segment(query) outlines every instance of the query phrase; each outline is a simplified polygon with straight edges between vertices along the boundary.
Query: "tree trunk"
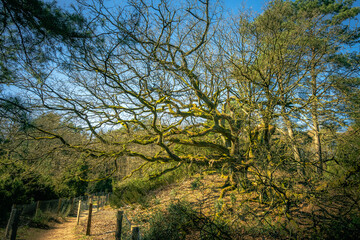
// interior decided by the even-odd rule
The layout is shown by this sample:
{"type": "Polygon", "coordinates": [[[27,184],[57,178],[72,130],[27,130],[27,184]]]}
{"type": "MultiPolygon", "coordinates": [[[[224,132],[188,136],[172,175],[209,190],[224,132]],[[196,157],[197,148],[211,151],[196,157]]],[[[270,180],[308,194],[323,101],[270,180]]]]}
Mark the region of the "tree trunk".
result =
{"type": "Polygon", "coordinates": [[[316,164],[318,164],[317,168],[317,172],[320,174],[324,173],[323,172],[323,167],[324,167],[322,155],[322,148],[320,139],[319,126],[317,115],[315,112],[313,115],[312,113],[313,127],[313,139],[315,154],[315,160],[316,164]]]}
{"type": "Polygon", "coordinates": [[[320,130],[318,118],[318,109],[317,82],[317,75],[315,72],[315,66],[313,63],[311,71],[311,77],[312,97],[313,97],[311,105],[312,129],[313,128],[313,145],[315,152],[315,163],[317,166],[317,172],[320,174],[324,173],[323,172],[323,166],[322,151],[320,137],[320,130]]]}
{"type": "Polygon", "coordinates": [[[290,141],[291,146],[295,162],[297,163],[297,171],[299,175],[303,175],[304,173],[304,163],[301,158],[300,156],[300,152],[297,146],[294,138],[294,134],[291,122],[288,115],[287,116],[284,110],[283,113],[283,117],[287,130],[288,137],[290,141]]]}

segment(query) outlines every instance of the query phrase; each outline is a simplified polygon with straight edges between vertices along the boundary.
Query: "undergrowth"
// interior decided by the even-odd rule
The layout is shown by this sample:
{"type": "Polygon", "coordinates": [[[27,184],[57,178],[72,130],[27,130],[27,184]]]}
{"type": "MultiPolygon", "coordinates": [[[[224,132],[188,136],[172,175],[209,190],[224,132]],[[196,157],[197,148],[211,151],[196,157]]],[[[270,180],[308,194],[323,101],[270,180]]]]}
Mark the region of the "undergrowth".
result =
{"type": "Polygon", "coordinates": [[[120,207],[125,205],[134,203],[138,203],[146,207],[149,201],[153,196],[149,192],[171,184],[181,180],[189,176],[195,171],[194,167],[184,164],[178,168],[172,171],[166,173],[162,175],[159,174],[164,167],[171,168],[173,164],[167,164],[165,167],[164,164],[157,164],[148,175],[144,176],[139,175],[139,176],[130,178],[118,183],[114,188],[112,198],[111,196],[110,202],[112,206],[120,207]],[[156,177],[150,177],[155,175],[161,175],[156,177]]]}
{"type": "Polygon", "coordinates": [[[209,217],[204,215],[199,211],[195,210],[189,202],[178,201],[178,202],[170,204],[166,210],[155,212],[150,219],[150,228],[144,233],[143,240],[150,240],[167,239],[171,240],[194,239],[205,239],[203,240],[212,239],[239,239],[240,235],[234,234],[234,230],[222,219],[209,217]]]}
{"type": "MultiPolygon", "coordinates": [[[[202,204],[191,204],[178,200],[177,196],[183,195],[175,189],[168,190],[173,202],[164,210],[156,210],[147,221],[150,226],[144,233],[144,239],[239,239],[351,239],[356,239],[360,231],[360,222],[357,192],[355,188],[344,189],[328,180],[325,188],[323,181],[301,182],[294,178],[286,178],[287,175],[276,175],[277,179],[270,183],[265,182],[243,190],[239,185],[237,191],[231,191],[222,199],[216,198],[222,187],[219,180],[216,186],[203,173],[199,176],[188,182],[188,190],[195,196],[203,193],[202,204]],[[211,189],[214,197],[205,204],[206,199],[210,199],[211,195],[206,194],[207,187],[211,189]],[[281,195],[281,189],[287,190],[281,195]]],[[[155,178],[150,178],[149,176],[133,178],[118,184],[114,190],[112,204],[118,207],[134,203],[139,203],[148,208],[151,201],[156,194],[156,190],[190,176],[194,171],[184,166],[155,178]]],[[[160,199],[154,198],[153,205],[160,204],[160,199]]],[[[214,171],[215,175],[221,178],[219,171],[214,171]]]]}
{"type": "Polygon", "coordinates": [[[57,214],[49,212],[44,212],[40,210],[38,210],[35,217],[30,220],[32,221],[29,221],[29,227],[40,228],[44,229],[48,229],[50,228],[48,224],[50,223],[48,222],[62,222],[58,220],[60,218],[64,219],[66,217],[64,216],[60,216],[57,214]]]}

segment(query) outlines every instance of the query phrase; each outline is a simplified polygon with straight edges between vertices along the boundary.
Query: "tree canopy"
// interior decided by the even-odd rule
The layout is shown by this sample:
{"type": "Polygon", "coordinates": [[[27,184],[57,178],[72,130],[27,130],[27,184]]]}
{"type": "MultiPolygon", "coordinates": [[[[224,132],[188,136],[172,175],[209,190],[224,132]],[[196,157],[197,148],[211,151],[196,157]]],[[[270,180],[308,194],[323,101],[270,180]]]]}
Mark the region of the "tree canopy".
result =
{"type": "MultiPolygon", "coordinates": [[[[334,1],[317,2],[309,1],[272,1],[262,14],[254,18],[243,14],[224,21],[218,5],[208,1],[194,1],[181,6],[162,1],[158,5],[141,1],[108,8],[101,2],[94,4],[83,3],[93,23],[97,20],[96,37],[84,39],[76,48],[68,48],[65,53],[66,67],[60,64],[53,73],[40,82],[35,78],[29,78],[22,88],[28,88],[36,106],[60,112],[74,119],[79,126],[104,144],[115,146],[110,152],[82,146],[68,145],[79,150],[91,152],[95,156],[112,156],[116,158],[125,155],[138,156],[149,162],[159,161],[194,162],[201,164],[227,164],[242,171],[254,165],[254,160],[267,163],[275,161],[271,156],[274,145],[270,144],[274,131],[280,133],[281,125],[286,125],[287,134],[281,133],[294,141],[294,125],[303,125],[313,132],[316,159],[311,164],[321,169],[323,164],[319,131],[321,127],[331,122],[335,124],[346,119],[348,115],[335,109],[345,105],[344,99],[335,95],[336,76],[352,76],[358,68],[358,62],[353,62],[349,70],[330,62],[346,57],[343,51],[349,51],[355,56],[349,47],[358,41],[357,31],[352,24],[344,22],[357,16],[359,9],[351,6],[353,1],[338,2],[334,1]],[[109,138],[98,132],[125,128],[130,137],[122,139],[109,138]],[[149,154],[139,153],[133,146],[153,145],[157,152],[149,154]],[[195,147],[204,151],[189,155],[180,148],[195,147]],[[265,160],[258,160],[265,151],[265,160]]],[[[297,160],[303,162],[299,157],[294,143],[293,150],[297,160]]]]}
{"type": "MultiPolygon", "coordinates": [[[[244,189],[255,187],[262,189],[260,203],[267,196],[273,196],[269,204],[282,203],[286,213],[290,213],[292,204],[300,200],[301,189],[287,190],[298,183],[305,185],[316,176],[320,179],[335,175],[342,169],[352,177],[357,175],[360,168],[354,159],[350,161],[355,167],[350,169],[348,163],[341,165],[339,158],[346,152],[337,141],[359,121],[359,45],[359,28],[356,23],[360,8],[353,6],[354,0],[318,0],[275,0],[268,3],[261,14],[253,15],[245,11],[232,15],[225,13],[218,2],[206,0],[176,2],[168,1],[131,1],[111,6],[104,1],[79,1],[79,9],[73,14],[66,13],[50,4],[39,1],[2,1],[2,33],[1,83],[12,82],[28,101],[27,106],[36,114],[54,112],[75,131],[83,133],[82,137],[74,138],[64,133],[45,128],[35,122],[29,124],[40,134],[39,139],[50,138],[75,152],[86,156],[86,160],[106,165],[105,175],[112,175],[127,157],[138,157],[144,162],[137,170],[157,162],[184,164],[189,163],[221,169],[228,178],[220,197],[240,186],[244,189]],[[335,152],[334,146],[340,146],[335,152]]],[[[341,186],[346,180],[338,178],[341,186]]],[[[359,143],[352,139],[354,146],[359,143]]]]}

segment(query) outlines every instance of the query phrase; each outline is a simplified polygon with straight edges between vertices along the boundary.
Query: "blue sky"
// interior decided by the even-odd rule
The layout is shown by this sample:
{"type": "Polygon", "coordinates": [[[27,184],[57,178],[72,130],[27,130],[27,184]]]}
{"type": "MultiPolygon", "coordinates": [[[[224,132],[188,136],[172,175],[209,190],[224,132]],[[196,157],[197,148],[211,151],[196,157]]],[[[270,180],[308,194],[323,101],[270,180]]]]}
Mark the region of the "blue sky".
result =
{"type": "MultiPolygon", "coordinates": [[[[245,5],[246,8],[249,9],[253,10],[254,12],[261,13],[265,3],[270,2],[266,0],[223,0],[226,8],[236,11],[240,8],[245,5]]],[[[354,4],[354,6],[360,7],[360,0],[356,0],[354,4]]]]}
{"type": "MultiPolygon", "coordinates": [[[[242,8],[244,5],[246,9],[250,9],[255,12],[257,13],[261,13],[264,6],[267,2],[270,2],[267,0],[223,0],[224,3],[226,8],[230,10],[235,12],[242,8]]],[[[58,4],[62,7],[65,6],[69,6],[70,4],[75,2],[75,0],[57,0],[58,4]]],[[[360,7],[360,0],[356,0],[354,6],[356,6],[360,7]]],[[[121,0],[104,0],[107,1],[112,1],[115,3],[121,0]]],[[[44,0],[47,1],[52,1],[50,0],[44,0]]]]}
{"type": "MultiPolygon", "coordinates": [[[[269,1],[263,0],[223,0],[224,4],[225,2],[225,7],[231,10],[234,10],[235,12],[243,6],[245,5],[246,8],[250,8],[255,11],[259,13],[260,13],[264,4],[265,3],[269,1]]],[[[59,6],[63,7],[64,6],[68,7],[70,4],[75,2],[75,0],[57,0],[59,6]]],[[[104,0],[107,1],[111,1],[116,2],[120,0],[104,0]]],[[[44,0],[47,1],[52,1],[50,0],[44,0]]]]}
{"type": "Polygon", "coordinates": [[[231,10],[237,11],[239,9],[243,7],[241,6],[245,6],[246,9],[250,9],[255,12],[259,13],[261,12],[264,5],[264,4],[269,1],[263,0],[224,0],[225,6],[227,8],[231,10]]]}

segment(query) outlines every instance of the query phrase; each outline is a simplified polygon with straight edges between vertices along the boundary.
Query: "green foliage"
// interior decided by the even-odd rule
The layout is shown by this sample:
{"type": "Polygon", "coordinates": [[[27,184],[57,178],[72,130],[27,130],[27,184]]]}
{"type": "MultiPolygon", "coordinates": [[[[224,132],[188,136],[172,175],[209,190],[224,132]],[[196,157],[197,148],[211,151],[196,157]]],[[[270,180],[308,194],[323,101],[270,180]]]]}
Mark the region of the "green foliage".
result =
{"type": "Polygon", "coordinates": [[[150,226],[148,231],[144,235],[144,240],[148,240],[167,239],[171,240],[186,239],[234,239],[240,236],[232,235],[233,233],[230,227],[222,220],[214,220],[201,214],[191,207],[191,204],[184,202],[176,202],[178,203],[173,203],[167,208],[165,212],[156,212],[150,219],[150,226]]]}
{"type": "Polygon", "coordinates": [[[102,192],[111,192],[113,188],[113,179],[111,178],[107,178],[99,181],[97,181],[90,183],[87,189],[87,191],[91,193],[102,192]]]}
{"type": "Polygon", "coordinates": [[[85,194],[86,191],[87,193],[88,182],[82,180],[79,178],[85,178],[86,174],[86,170],[88,169],[88,165],[86,163],[83,159],[79,159],[78,161],[75,161],[68,166],[62,173],[60,173],[56,182],[56,190],[59,195],[59,196],[66,197],[72,197],[81,196],[85,194]]]}
{"type": "Polygon", "coordinates": [[[190,183],[192,191],[193,190],[199,189],[199,188],[202,184],[199,178],[197,178],[190,183]]]}
{"type": "Polygon", "coordinates": [[[196,216],[194,211],[187,204],[181,203],[171,204],[165,213],[159,212],[155,213],[150,220],[150,230],[145,233],[144,240],[168,239],[171,240],[181,239],[185,239],[186,233],[190,231],[194,226],[193,219],[196,216]],[[163,223],[166,222],[166,224],[163,223]]]}
{"type": "Polygon", "coordinates": [[[343,218],[341,217],[332,219],[331,221],[324,221],[320,222],[320,228],[319,232],[315,233],[312,235],[312,239],[332,239],[336,240],[349,239],[358,239],[359,237],[360,225],[360,216],[359,214],[353,215],[347,216],[343,218]]]}
{"type": "Polygon", "coordinates": [[[33,227],[46,229],[49,228],[48,224],[51,220],[56,219],[57,215],[53,213],[49,212],[44,212],[39,209],[36,214],[36,215],[31,221],[29,225],[33,227]]]}
{"type": "MultiPolygon", "coordinates": [[[[53,199],[60,197],[72,197],[82,195],[87,191],[87,183],[83,181],[79,178],[87,168],[86,162],[82,159],[73,151],[61,148],[59,148],[60,142],[55,139],[48,138],[41,132],[37,131],[36,127],[40,126],[44,128],[64,135],[73,141],[79,141],[81,137],[80,133],[73,133],[59,115],[50,113],[25,122],[18,118],[18,109],[5,107],[0,110],[4,110],[7,115],[2,114],[2,117],[8,120],[0,119],[6,122],[1,130],[0,153],[0,196],[1,218],[6,218],[9,213],[12,204],[26,204],[35,201],[53,199]],[[27,127],[25,123],[29,123],[31,127],[27,127]],[[38,141],[34,141],[33,138],[38,138],[38,141]]],[[[18,101],[18,108],[21,107],[21,102],[18,101]]],[[[27,111],[19,109],[26,113],[27,111]]]]}
{"type": "MultiPolygon", "coordinates": [[[[180,180],[187,176],[190,173],[185,164],[177,169],[155,178],[139,177],[135,178],[131,178],[119,183],[117,186],[114,186],[112,201],[112,204],[119,207],[127,204],[134,203],[146,204],[152,198],[149,196],[149,192],[168,185],[175,182],[180,180]]],[[[155,169],[154,172],[159,171],[155,169]]],[[[149,175],[152,176],[151,172],[149,175]]],[[[161,166],[165,164],[160,164],[161,166]]]]}
{"type": "Polygon", "coordinates": [[[360,185],[360,164],[359,160],[360,144],[360,128],[356,126],[354,129],[350,129],[346,132],[342,133],[337,143],[336,158],[336,163],[332,163],[332,165],[328,166],[333,168],[329,171],[336,172],[336,176],[340,176],[340,182],[346,186],[350,186],[355,187],[360,185]]]}
{"type": "Polygon", "coordinates": [[[87,39],[90,35],[86,29],[87,23],[86,19],[80,13],[67,11],[56,6],[56,2],[47,2],[40,0],[4,0],[0,2],[0,29],[1,33],[0,40],[0,83],[13,84],[19,83],[21,78],[20,76],[22,71],[29,71],[32,76],[40,82],[43,82],[46,78],[48,73],[44,67],[52,58],[56,51],[61,51],[61,46],[80,46],[80,40],[87,39]]]}
{"type": "Polygon", "coordinates": [[[74,38],[83,38],[87,36],[86,34],[81,32],[82,29],[86,23],[85,19],[81,16],[77,14],[73,14],[66,12],[55,5],[55,2],[50,3],[46,3],[40,0],[27,0],[25,1],[9,0],[2,1],[3,7],[7,10],[3,16],[5,21],[13,21],[22,26],[33,30],[35,34],[39,36],[44,35],[55,37],[61,37],[61,41],[68,41],[74,38]]]}
{"type": "Polygon", "coordinates": [[[28,167],[17,162],[12,162],[5,165],[0,161],[0,212],[0,221],[6,220],[9,210],[13,204],[22,204],[29,203],[37,199],[42,199],[42,200],[54,198],[56,197],[56,194],[52,185],[51,186],[51,182],[35,170],[29,170],[25,168],[28,167]]]}
{"type": "Polygon", "coordinates": [[[112,195],[111,204],[118,207],[123,206],[127,204],[136,203],[145,204],[149,200],[148,193],[149,191],[153,190],[162,185],[159,181],[151,181],[143,179],[131,179],[124,182],[115,187],[112,195]]]}

